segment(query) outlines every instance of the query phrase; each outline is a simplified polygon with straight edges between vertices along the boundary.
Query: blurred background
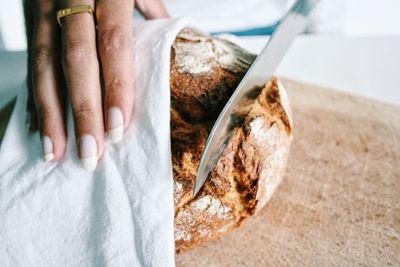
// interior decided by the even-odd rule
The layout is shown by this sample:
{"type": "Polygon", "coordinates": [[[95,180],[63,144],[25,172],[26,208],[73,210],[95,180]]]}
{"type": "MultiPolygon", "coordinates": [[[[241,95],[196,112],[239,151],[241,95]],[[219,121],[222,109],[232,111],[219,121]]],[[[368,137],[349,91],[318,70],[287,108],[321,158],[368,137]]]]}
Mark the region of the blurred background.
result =
{"type": "MultiPolygon", "coordinates": [[[[399,86],[400,82],[400,0],[322,0],[312,16],[306,34],[299,36],[278,69],[276,74],[294,79],[317,84],[393,103],[400,104],[399,86]]],[[[254,53],[258,53],[279,20],[295,1],[292,0],[164,0],[171,17],[192,16],[202,29],[214,34],[229,33],[231,39],[254,53]]],[[[25,74],[26,42],[22,4],[22,0],[0,0],[0,71],[0,105],[12,97],[17,83],[23,81],[25,74]]],[[[135,11],[134,19],[141,20],[140,15],[135,11]]]]}
{"type": "MultiPolygon", "coordinates": [[[[276,23],[293,3],[293,0],[204,0],[164,0],[165,4],[172,17],[190,16],[197,20],[204,30],[215,33],[220,32],[229,32],[239,35],[260,35],[270,33],[271,26],[276,23]]],[[[383,35],[400,34],[400,0],[322,0],[313,15],[308,32],[315,34],[371,35],[383,35]]],[[[1,7],[0,14],[0,50],[17,51],[26,50],[26,41],[24,29],[24,22],[22,4],[22,0],[0,0],[1,7]]]]}

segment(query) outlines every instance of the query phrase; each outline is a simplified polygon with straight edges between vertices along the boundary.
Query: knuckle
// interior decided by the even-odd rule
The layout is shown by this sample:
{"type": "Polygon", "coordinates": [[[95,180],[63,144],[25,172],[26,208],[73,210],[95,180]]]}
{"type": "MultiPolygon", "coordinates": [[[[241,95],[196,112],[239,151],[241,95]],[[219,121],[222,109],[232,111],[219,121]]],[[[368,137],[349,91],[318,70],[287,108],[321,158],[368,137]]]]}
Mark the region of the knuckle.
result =
{"type": "Polygon", "coordinates": [[[26,1],[27,3],[27,7],[29,8],[33,7],[36,12],[33,12],[33,16],[34,15],[36,19],[49,18],[53,15],[53,11],[55,6],[55,1],[51,0],[41,0],[39,1],[26,1]]]}
{"type": "Polygon", "coordinates": [[[37,1],[38,8],[41,13],[43,14],[47,14],[51,12],[53,12],[52,11],[54,7],[54,1],[48,0],[40,0],[42,1],[37,1]]]}
{"type": "Polygon", "coordinates": [[[126,34],[126,33],[121,26],[106,26],[100,36],[100,42],[99,46],[102,53],[106,53],[111,50],[128,48],[131,43],[131,39],[129,34],[126,34]]]}
{"type": "Polygon", "coordinates": [[[53,117],[54,111],[50,110],[52,109],[50,108],[45,105],[38,105],[37,110],[37,112],[38,118],[42,125],[50,122],[50,121],[53,117]]]}
{"type": "Polygon", "coordinates": [[[85,118],[93,116],[95,113],[95,107],[94,105],[89,103],[90,102],[83,102],[73,109],[74,116],[77,120],[81,120],[85,118]]]}
{"type": "Polygon", "coordinates": [[[47,46],[37,46],[39,47],[35,47],[32,51],[31,64],[32,68],[35,73],[39,72],[45,67],[52,64],[53,62],[53,56],[49,47],[47,46]]]}
{"type": "Polygon", "coordinates": [[[106,81],[105,84],[105,90],[106,90],[108,94],[117,94],[122,93],[123,89],[128,87],[129,83],[126,81],[118,77],[115,77],[111,79],[106,81]]]}
{"type": "Polygon", "coordinates": [[[63,59],[64,63],[68,66],[75,66],[81,64],[90,60],[92,53],[89,48],[89,47],[84,41],[80,40],[72,40],[74,41],[69,41],[65,46],[64,56],[63,59]]]}

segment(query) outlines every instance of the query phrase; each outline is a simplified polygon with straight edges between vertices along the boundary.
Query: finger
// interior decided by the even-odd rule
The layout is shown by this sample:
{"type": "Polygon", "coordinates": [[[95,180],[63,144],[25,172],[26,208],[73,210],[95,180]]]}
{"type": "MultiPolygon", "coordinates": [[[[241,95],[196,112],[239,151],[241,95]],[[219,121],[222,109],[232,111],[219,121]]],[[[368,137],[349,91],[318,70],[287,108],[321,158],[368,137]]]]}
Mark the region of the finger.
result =
{"type": "Polygon", "coordinates": [[[133,107],[133,99],[134,95],[133,88],[133,44],[132,39],[131,24],[133,5],[131,0],[109,1],[111,0],[102,0],[97,2],[96,11],[96,17],[98,25],[98,44],[105,88],[105,95],[104,104],[106,128],[110,137],[113,142],[119,142],[130,121],[133,107]]]}
{"type": "Polygon", "coordinates": [[[162,0],[136,0],[136,5],[141,14],[147,19],[169,18],[169,15],[167,10],[164,5],[162,0]]]}
{"type": "Polygon", "coordinates": [[[46,161],[53,160],[59,160],[64,154],[66,142],[66,134],[64,125],[63,106],[61,102],[61,83],[60,85],[61,69],[57,49],[59,43],[59,39],[57,35],[57,25],[54,17],[52,1],[38,1],[36,8],[37,12],[35,15],[35,27],[33,31],[31,54],[31,68],[33,97],[35,102],[36,112],[39,124],[39,128],[42,137],[44,157],[46,161]]]}
{"type": "MultiPolygon", "coordinates": [[[[62,18],[62,40],[63,68],[70,97],[74,116],[76,138],[80,157],[84,168],[90,171],[96,168],[98,158],[103,154],[103,148],[104,130],[99,72],[96,48],[95,26],[93,18],[89,13],[79,13],[62,18]]],[[[71,7],[81,4],[88,4],[93,6],[93,1],[70,0],[66,1],[66,7],[71,7]]]]}
{"type": "Polygon", "coordinates": [[[34,104],[32,88],[33,87],[32,82],[32,77],[31,73],[32,73],[31,65],[32,59],[31,55],[32,53],[31,49],[32,45],[32,40],[34,24],[33,11],[32,1],[24,1],[24,7],[25,25],[27,40],[28,57],[27,62],[28,62],[27,67],[27,81],[26,79],[28,94],[27,105],[26,124],[27,128],[32,131],[36,131],[38,129],[37,124],[36,108],[35,108],[34,104]]]}

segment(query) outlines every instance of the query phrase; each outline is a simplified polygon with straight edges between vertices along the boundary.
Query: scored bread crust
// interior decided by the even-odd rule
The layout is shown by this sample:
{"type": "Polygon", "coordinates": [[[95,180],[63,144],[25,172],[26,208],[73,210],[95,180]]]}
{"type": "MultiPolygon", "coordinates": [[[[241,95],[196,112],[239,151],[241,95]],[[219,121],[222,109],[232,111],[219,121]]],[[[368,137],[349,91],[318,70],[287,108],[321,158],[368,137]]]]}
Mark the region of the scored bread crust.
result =
{"type": "Polygon", "coordinates": [[[243,109],[236,114],[240,123],[234,128],[232,136],[218,161],[198,195],[193,200],[192,192],[201,154],[210,130],[220,112],[253,61],[255,56],[228,41],[208,36],[190,29],[184,29],[178,35],[171,49],[170,72],[171,107],[171,143],[174,185],[175,223],[175,245],[177,254],[206,242],[221,237],[239,226],[244,219],[252,215],[266,203],[281,180],[286,163],[292,138],[291,129],[291,116],[285,92],[278,80],[274,78],[266,85],[255,88],[242,103],[243,109]]]}

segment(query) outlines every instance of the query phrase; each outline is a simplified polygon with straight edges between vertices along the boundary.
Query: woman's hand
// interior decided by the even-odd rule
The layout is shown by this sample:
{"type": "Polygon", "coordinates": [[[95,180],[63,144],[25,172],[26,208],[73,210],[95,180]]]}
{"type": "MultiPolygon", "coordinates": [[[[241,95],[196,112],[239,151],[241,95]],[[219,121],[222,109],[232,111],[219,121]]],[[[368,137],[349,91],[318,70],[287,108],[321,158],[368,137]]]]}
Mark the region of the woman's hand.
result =
{"type": "MultiPolygon", "coordinates": [[[[113,142],[119,142],[129,124],[133,107],[134,91],[133,68],[134,53],[132,43],[132,17],[134,2],[130,0],[27,0],[25,10],[28,40],[28,83],[29,97],[28,102],[29,122],[31,130],[39,130],[42,137],[44,157],[46,161],[59,160],[64,154],[67,141],[64,108],[66,96],[70,97],[74,119],[75,131],[79,155],[85,168],[92,171],[96,166],[98,158],[102,156],[104,148],[103,144],[106,131],[113,142]],[[88,3],[94,10],[94,17],[88,13],[81,13],[61,18],[62,28],[58,25],[56,18],[56,10],[76,6],[88,3]],[[104,85],[104,97],[101,89],[104,85]]],[[[146,18],[156,18],[169,17],[161,0],[143,0],[137,2],[138,8],[146,18]]]]}

